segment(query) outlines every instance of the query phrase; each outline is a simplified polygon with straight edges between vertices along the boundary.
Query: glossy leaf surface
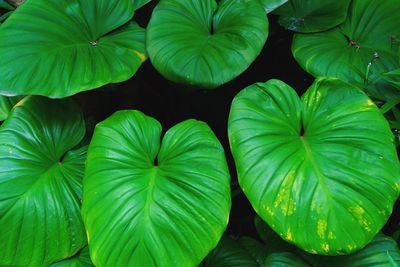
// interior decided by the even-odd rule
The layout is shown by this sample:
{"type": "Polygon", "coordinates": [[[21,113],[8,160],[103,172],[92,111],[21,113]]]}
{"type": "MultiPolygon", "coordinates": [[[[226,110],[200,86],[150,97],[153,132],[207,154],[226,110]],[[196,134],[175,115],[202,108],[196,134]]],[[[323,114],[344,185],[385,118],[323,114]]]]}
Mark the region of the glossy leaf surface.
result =
{"type": "Polygon", "coordinates": [[[91,261],[88,248],[87,246],[82,249],[82,250],[78,252],[78,254],[68,259],[50,265],[50,267],[94,267],[93,263],[91,261]]]}
{"type": "Polygon", "coordinates": [[[155,67],[163,76],[172,81],[209,89],[215,88],[233,79],[246,70],[262,50],[268,35],[268,22],[265,11],[258,1],[250,0],[221,0],[218,5],[216,0],[162,0],[154,10],[148,26],[147,39],[147,48],[150,59],[155,67]]]}
{"type": "Polygon", "coordinates": [[[21,97],[12,97],[0,96],[0,121],[4,121],[8,116],[11,110],[16,103],[20,100],[21,100],[21,97]]]}
{"type": "Polygon", "coordinates": [[[0,129],[0,266],[47,266],[51,263],[74,255],[86,242],[85,230],[80,214],[80,206],[82,194],[82,181],[87,147],[75,148],[83,138],[85,131],[82,115],[77,107],[71,100],[53,101],[40,97],[27,97],[18,103],[0,129]]]}
{"type": "Polygon", "coordinates": [[[349,14],[345,23],[340,26],[329,31],[312,34],[296,34],[293,40],[292,51],[297,61],[304,69],[315,77],[324,76],[336,77],[365,89],[371,96],[384,100],[389,100],[395,98],[400,98],[399,91],[393,88],[383,79],[381,74],[399,68],[399,61],[398,56],[399,42],[395,40],[400,34],[400,22],[398,14],[400,13],[400,2],[396,0],[353,0],[349,10],[349,14]]]}
{"type": "Polygon", "coordinates": [[[280,15],[279,22],[282,26],[290,30],[303,33],[318,32],[330,29],[344,22],[346,18],[349,5],[351,1],[349,0],[327,0],[323,1],[317,0],[290,0],[285,4],[273,13],[280,15]]]}
{"type": "Polygon", "coordinates": [[[399,194],[400,180],[400,167],[393,141],[393,135],[387,122],[380,111],[368,97],[359,89],[336,79],[325,79],[317,80],[300,99],[292,88],[279,80],[272,80],[264,84],[259,83],[246,88],[236,96],[232,104],[229,122],[229,138],[238,173],[239,183],[257,213],[278,233],[286,240],[309,252],[323,254],[334,255],[352,252],[365,246],[383,226],[392,211],[393,205],[399,194]]]}
{"type": "Polygon", "coordinates": [[[97,267],[106,266],[148,266],[197,266],[217,244],[223,233],[228,221],[230,206],[230,179],[223,148],[211,130],[205,123],[194,120],[188,120],[178,124],[167,131],[161,143],[161,127],[158,121],[137,111],[120,111],[96,126],[95,132],[89,148],[84,184],[84,198],[82,212],[88,233],[89,245],[93,262],[97,267]]]}
{"type": "Polygon", "coordinates": [[[124,81],[130,78],[145,59],[145,31],[136,24],[130,23],[121,27],[131,19],[134,13],[132,0],[71,0],[67,1],[51,0],[35,0],[24,3],[12,14],[0,28],[0,87],[0,93],[10,95],[31,94],[42,95],[55,98],[63,97],[75,94],[79,92],[96,88],[106,84],[124,81]]]}

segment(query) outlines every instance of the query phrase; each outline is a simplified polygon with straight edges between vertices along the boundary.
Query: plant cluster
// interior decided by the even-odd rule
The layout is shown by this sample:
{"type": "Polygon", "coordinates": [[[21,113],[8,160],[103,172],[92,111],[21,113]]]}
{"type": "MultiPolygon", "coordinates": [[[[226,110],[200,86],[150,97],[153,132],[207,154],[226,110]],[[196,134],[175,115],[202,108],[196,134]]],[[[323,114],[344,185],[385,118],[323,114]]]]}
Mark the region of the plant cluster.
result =
{"type": "Polygon", "coordinates": [[[0,1],[0,183],[0,266],[137,266],[141,267],[202,266],[207,267],[230,266],[292,266],[297,267],[400,266],[399,231],[390,236],[381,232],[391,215],[400,192],[400,166],[397,148],[400,142],[400,1],[393,0],[154,0],[151,18],[145,28],[136,23],[133,14],[151,0],[38,0],[0,1]],[[249,85],[238,93],[232,101],[227,125],[228,152],[207,122],[189,118],[164,131],[160,122],[138,110],[120,110],[93,126],[74,98],[77,94],[130,80],[147,59],[161,76],[186,90],[203,90],[207,93],[233,81],[250,67],[264,48],[269,35],[269,15],[277,16],[280,25],[293,33],[292,54],[300,66],[316,79],[303,95],[284,82],[276,79],[249,85]],[[226,232],[234,197],[243,193],[257,215],[253,222],[258,236],[233,236],[226,232]],[[229,170],[227,156],[231,152],[240,188],[231,193],[234,173],[229,170]]]}

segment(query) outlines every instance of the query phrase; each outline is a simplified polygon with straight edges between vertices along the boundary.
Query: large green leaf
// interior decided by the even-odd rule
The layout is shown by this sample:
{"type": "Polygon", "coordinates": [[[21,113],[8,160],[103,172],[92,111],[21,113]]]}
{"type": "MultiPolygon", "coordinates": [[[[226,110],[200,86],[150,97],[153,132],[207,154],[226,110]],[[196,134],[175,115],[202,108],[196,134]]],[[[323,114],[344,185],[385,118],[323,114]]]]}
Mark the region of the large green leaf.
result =
{"type": "Polygon", "coordinates": [[[84,227],[80,214],[80,205],[82,194],[81,184],[83,176],[86,153],[86,147],[75,148],[84,136],[85,130],[82,115],[76,105],[70,100],[54,101],[37,96],[25,98],[18,103],[0,129],[0,266],[47,266],[52,262],[72,256],[86,243],[86,239],[84,227]]]}
{"type": "Polygon", "coordinates": [[[297,255],[293,253],[287,252],[282,252],[280,253],[274,253],[268,256],[262,266],[263,267],[311,267],[311,266],[307,264],[297,255]]]}
{"type": "Polygon", "coordinates": [[[148,27],[147,38],[147,49],[151,60],[156,69],[164,76],[172,81],[210,89],[217,87],[233,79],[246,70],[262,50],[268,35],[268,22],[265,11],[258,1],[250,0],[221,0],[218,5],[216,0],[161,0],[154,11],[148,27]]]}
{"type": "Polygon", "coordinates": [[[261,265],[266,257],[265,246],[257,241],[249,237],[242,237],[237,240],[230,236],[224,235],[221,240],[217,247],[208,255],[204,262],[206,267],[223,267],[227,266],[232,267],[256,267],[261,265]]]}
{"type": "Polygon", "coordinates": [[[8,116],[11,110],[16,103],[20,100],[21,100],[21,97],[12,97],[0,96],[0,121],[4,121],[8,116]]]}
{"type": "Polygon", "coordinates": [[[229,138],[237,169],[240,185],[256,211],[271,227],[285,239],[309,252],[332,255],[352,252],[366,245],[382,227],[391,213],[394,202],[399,197],[400,179],[400,166],[395,148],[393,143],[394,139],[387,121],[371,100],[359,89],[336,79],[323,78],[317,80],[300,99],[292,88],[279,80],[272,80],[264,84],[256,84],[244,90],[235,97],[232,106],[229,121],[229,138]]]}
{"type": "Polygon", "coordinates": [[[94,264],[99,267],[104,266],[197,266],[201,261],[217,244],[223,233],[228,221],[230,206],[230,178],[222,146],[211,130],[205,123],[194,120],[185,121],[168,130],[160,144],[161,127],[158,121],[137,111],[120,111],[96,126],[95,132],[89,148],[84,184],[84,198],[82,212],[88,234],[90,251],[94,264]]]}
{"type": "Polygon", "coordinates": [[[77,253],[77,254],[70,258],[50,265],[50,267],[94,267],[93,263],[91,261],[88,248],[87,246],[77,253]]]}
{"type": "Polygon", "coordinates": [[[132,0],[134,6],[134,10],[136,10],[140,8],[150,2],[152,0],[132,0]]]}
{"type": "Polygon", "coordinates": [[[137,25],[132,23],[125,25],[132,17],[134,12],[131,0],[28,0],[13,13],[0,28],[0,94],[34,94],[52,97],[65,97],[82,91],[96,88],[108,83],[119,82],[129,79],[145,59],[144,30],[137,25]]]}
{"type": "Polygon", "coordinates": [[[346,18],[349,5],[351,1],[347,0],[290,0],[273,13],[280,15],[279,22],[283,27],[293,31],[306,33],[323,31],[334,27],[344,22],[346,18]]]}
{"type": "Polygon", "coordinates": [[[304,69],[315,77],[322,76],[329,76],[336,77],[365,89],[373,96],[383,100],[389,100],[395,97],[400,98],[399,92],[387,84],[382,78],[381,74],[399,68],[398,54],[399,44],[395,37],[400,35],[400,0],[353,0],[349,10],[349,14],[345,23],[332,30],[314,34],[295,34],[292,49],[295,58],[304,69]]]}
{"type": "Polygon", "coordinates": [[[286,3],[289,1],[287,0],[260,0],[265,9],[267,13],[269,13],[286,3]]]}

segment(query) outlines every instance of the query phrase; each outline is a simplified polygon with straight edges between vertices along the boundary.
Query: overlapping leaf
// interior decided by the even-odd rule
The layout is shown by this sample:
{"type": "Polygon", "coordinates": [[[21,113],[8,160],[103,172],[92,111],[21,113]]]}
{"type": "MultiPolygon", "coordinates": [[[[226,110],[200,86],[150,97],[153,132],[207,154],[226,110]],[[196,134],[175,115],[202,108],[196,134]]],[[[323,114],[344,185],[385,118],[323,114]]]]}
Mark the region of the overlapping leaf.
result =
{"type": "Polygon", "coordinates": [[[377,107],[362,91],[348,84],[335,79],[318,79],[300,100],[292,88],[280,81],[272,80],[264,84],[257,84],[245,89],[234,98],[229,119],[229,137],[241,187],[257,212],[270,226],[286,240],[309,252],[333,255],[353,252],[365,246],[378,232],[391,214],[393,205],[399,194],[400,180],[400,168],[389,125],[377,107]]]}
{"type": "Polygon", "coordinates": [[[93,263],[91,261],[88,248],[87,246],[77,253],[77,254],[70,258],[50,265],[50,267],[94,267],[93,263]]]}
{"type": "Polygon", "coordinates": [[[84,136],[85,130],[82,115],[75,104],[71,100],[53,101],[40,97],[27,97],[18,103],[0,129],[0,266],[47,266],[51,263],[74,255],[86,242],[85,232],[80,213],[80,206],[82,194],[81,181],[83,177],[84,165],[86,154],[86,147],[75,148],[84,136]]]}
{"type": "Polygon", "coordinates": [[[16,103],[20,100],[21,100],[21,97],[12,97],[0,96],[0,121],[4,121],[8,116],[11,110],[16,103]]]}
{"type": "Polygon", "coordinates": [[[147,49],[151,60],[156,69],[164,76],[172,81],[210,89],[217,87],[233,79],[246,70],[262,50],[268,35],[268,22],[265,11],[258,1],[250,0],[221,0],[218,5],[217,0],[161,0],[154,11],[148,27],[147,38],[147,49]]]}
{"type": "Polygon", "coordinates": [[[398,15],[400,11],[400,2],[396,0],[353,0],[349,10],[349,14],[345,23],[340,26],[329,31],[312,34],[296,34],[293,41],[292,51],[297,61],[304,69],[315,77],[324,76],[336,77],[365,89],[371,95],[382,100],[390,100],[394,98],[400,98],[399,91],[391,86],[382,78],[382,74],[399,68],[398,50],[399,52],[400,21],[398,15]]]}
{"type": "Polygon", "coordinates": [[[81,91],[93,89],[109,83],[121,82],[130,78],[145,59],[144,30],[134,23],[127,23],[132,17],[134,13],[134,7],[131,0],[35,0],[26,2],[13,13],[0,28],[0,93],[9,95],[28,94],[42,95],[56,98],[72,95],[81,91]]]}
{"type": "Polygon", "coordinates": [[[230,178],[222,146],[209,127],[204,123],[194,120],[185,121],[167,131],[161,143],[161,126],[157,121],[137,111],[120,111],[96,126],[95,132],[88,153],[87,166],[84,181],[84,198],[82,212],[88,234],[89,246],[93,262],[97,266],[139,266],[197,266],[210,251],[216,246],[224,231],[228,221],[230,206],[230,178]]]}

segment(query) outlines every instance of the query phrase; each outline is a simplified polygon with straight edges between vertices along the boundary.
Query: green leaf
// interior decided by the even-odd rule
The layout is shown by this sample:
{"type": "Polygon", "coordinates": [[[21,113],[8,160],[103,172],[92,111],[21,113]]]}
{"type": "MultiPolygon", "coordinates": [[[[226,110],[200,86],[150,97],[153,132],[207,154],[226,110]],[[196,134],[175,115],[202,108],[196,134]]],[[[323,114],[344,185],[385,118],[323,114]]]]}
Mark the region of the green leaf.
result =
{"type": "Polygon", "coordinates": [[[33,95],[22,100],[14,107],[6,121],[2,124],[0,131],[0,266],[47,266],[53,262],[72,256],[86,243],[85,229],[80,214],[80,206],[82,194],[81,186],[86,155],[86,147],[76,148],[85,133],[83,117],[78,108],[71,100],[51,100],[33,95]]]}
{"type": "Polygon", "coordinates": [[[18,101],[22,99],[22,97],[12,97],[0,96],[0,121],[4,121],[8,116],[11,110],[18,101]]]}
{"type": "Polygon", "coordinates": [[[3,14],[0,13],[0,26],[1,24],[2,23],[15,11],[10,11],[8,12],[7,12],[3,14]]]}
{"type": "Polygon", "coordinates": [[[259,216],[256,216],[254,221],[256,229],[260,237],[264,242],[266,245],[266,253],[269,254],[277,252],[290,252],[295,250],[295,247],[285,241],[270,228],[259,216]]]}
{"type": "Polygon", "coordinates": [[[93,263],[91,261],[88,248],[87,246],[77,253],[77,254],[70,258],[50,265],[50,267],[94,267],[93,263]]]}
{"type": "Polygon", "coordinates": [[[297,255],[293,253],[287,252],[282,252],[280,253],[274,253],[268,256],[265,261],[262,267],[311,267],[311,266],[307,264],[297,255]]]}
{"type": "Polygon", "coordinates": [[[400,181],[400,166],[393,142],[394,138],[386,119],[370,99],[359,89],[334,78],[323,78],[317,80],[300,99],[291,87],[278,80],[272,80],[264,84],[255,84],[245,89],[235,97],[231,109],[228,128],[231,147],[235,161],[240,185],[257,213],[278,233],[286,240],[309,252],[331,255],[350,253],[363,247],[372,239],[385,223],[392,211],[393,205],[399,195],[400,181]]]}
{"type": "Polygon", "coordinates": [[[246,70],[260,53],[266,41],[268,34],[268,21],[265,11],[257,1],[251,0],[221,0],[218,6],[216,0],[162,0],[154,10],[147,30],[147,48],[150,59],[155,67],[163,76],[172,81],[208,89],[213,89],[233,79],[246,70]]]}
{"type": "Polygon", "coordinates": [[[152,0],[132,0],[134,8],[134,10],[136,10],[142,7],[151,1],[152,0]]]}
{"type": "Polygon", "coordinates": [[[323,267],[327,266],[332,267],[359,267],[363,266],[380,267],[395,267],[400,266],[400,253],[397,244],[393,239],[382,234],[378,234],[366,247],[356,253],[344,256],[331,257],[311,255],[303,255],[308,258],[312,262],[314,267],[323,267]]]}
{"type": "Polygon", "coordinates": [[[132,17],[134,13],[132,0],[71,0],[67,1],[51,0],[37,0],[24,3],[0,27],[0,93],[9,95],[34,94],[57,98],[73,95],[79,92],[96,88],[106,84],[124,81],[130,78],[136,71],[145,59],[145,31],[133,22],[125,25],[132,17]]]}
{"type": "Polygon", "coordinates": [[[265,9],[267,13],[269,13],[286,3],[289,1],[287,0],[260,0],[265,9]]]}
{"type": "Polygon", "coordinates": [[[394,70],[383,74],[383,78],[395,87],[400,90],[400,68],[395,70],[394,70]]]}
{"type": "Polygon", "coordinates": [[[14,7],[4,0],[0,0],[0,8],[8,10],[14,10],[14,7]]]}
{"type": "Polygon", "coordinates": [[[318,32],[330,29],[344,22],[346,18],[349,5],[351,1],[349,0],[327,0],[323,1],[317,0],[290,0],[274,12],[275,14],[280,15],[279,22],[285,28],[293,31],[305,33],[318,32]]]}
{"type": "Polygon", "coordinates": [[[263,262],[266,256],[265,250],[265,246],[253,239],[249,237],[242,237],[236,241],[232,236],[224,235],[221,240],[217,247],[209,254],[205,260],[205,267],[223,267],[227,266],[232,267],[249,267],[253,266],[256,267],[260,266],[263,262]]]}
{"type": "Polygon", "coordinates": [[[134,266],[137,262],[142,266],[197,266],[202,260],[217,244],[227,225],[231,203],[230,196],[230,179],[223,148],[211,130],[205,123],[194,120],[189,120],[178,124],[166,132],[162,142],[160,141],[161,127],[158,121],[138,111],[120,111],[96,126],[93,138],[89,148],[84,184],[84,198],[82,212],[88,234],[90,251],[95,266],[134,266]]]}
{"type": "Polygon", "coordinates": [[[385,101],[400,97],[399,91],[388,84],[382,78],[380,74],[399,68],[398,55],[399,43],[395,38],[400,35],[400,21],[398,17],[400,10],[400,2],[396,0],[353,0],[349,10],[349,14],[345,23],[332,30],[314,34],[296,34],[293,39],[292,52],[298,63],[308,72],[315,77],[324,76],[330,76],[339,78],[366,90],[371,96],[385,101]]]}

